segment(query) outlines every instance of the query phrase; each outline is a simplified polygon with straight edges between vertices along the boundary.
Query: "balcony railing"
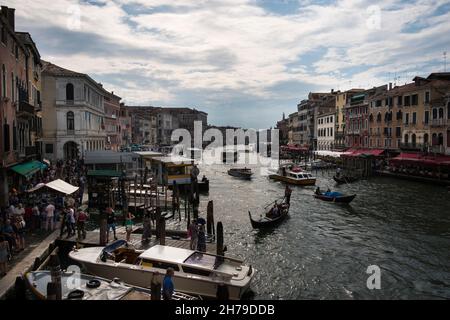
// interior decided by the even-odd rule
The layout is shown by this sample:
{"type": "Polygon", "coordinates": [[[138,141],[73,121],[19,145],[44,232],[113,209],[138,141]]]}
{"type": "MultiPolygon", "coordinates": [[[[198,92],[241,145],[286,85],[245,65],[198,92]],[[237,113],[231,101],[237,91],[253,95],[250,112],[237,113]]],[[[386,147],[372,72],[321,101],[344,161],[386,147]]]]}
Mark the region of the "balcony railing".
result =
{"type": "Polygon", "coordinates": [[[18,107],[18,116],[33,116],[35,112],[35,110],[34,106],[31,105],[25,101],[20,101],[18,107]]]}
{"type": "Polygon", "coordinates": [[[450,125],[450,119],[434,119],[430,121],[430,126],[433,127],[437,127],[450,125]]]}
{"type": "Polygon", "coordinates": [[[425,150],[427,146],[425,144],[413,143],[407,143],[401,142],[399,146],[400,149],[407,150],[425,150]]]}

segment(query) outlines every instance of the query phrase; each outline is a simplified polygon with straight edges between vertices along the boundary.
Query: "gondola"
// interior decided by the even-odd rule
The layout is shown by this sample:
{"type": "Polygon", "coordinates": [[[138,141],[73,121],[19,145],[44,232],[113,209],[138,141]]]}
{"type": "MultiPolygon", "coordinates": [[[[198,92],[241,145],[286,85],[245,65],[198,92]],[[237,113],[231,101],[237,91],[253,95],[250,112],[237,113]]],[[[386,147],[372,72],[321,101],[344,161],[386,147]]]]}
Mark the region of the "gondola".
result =
{"type": "Polygon", "coordinates": [[[251,224],[253,228],[271,228],[276,226],[280,223],[285,220],[289,213],[289,205],[285,203],[280,204],[282,207],[281,214],[275,218],[271,218],[267,216],[267,213],[263,216],[260,217],[260,219],[256,220],[253,219],[250,210],[249,212],[249,216],[251,224]]]}
{"type": "Polygon", "coordinates": [[[228,170],[228,174],[235,177],[243,179],[247,179],[247,180],[251,179],[251,178],[253,174],[249,168],[233,168],[228,170]]]}
{"type": "Polygon", "coordinates": [[[356,194],[350,195],[341,195],[337,193],[331,192],[325,192],[327,193],[315,194],[314,193],[314,197],[321,200],[330,202],[341,203],[350,203],[356,196],[356,194]]]}
{"type": "Polygon", "coordinates": [[[348,176],[333,176],[333,178],[336,182],[340,184],[345,183],[349,183],[354,182],[358,180],[356,177],[348,176]]]}

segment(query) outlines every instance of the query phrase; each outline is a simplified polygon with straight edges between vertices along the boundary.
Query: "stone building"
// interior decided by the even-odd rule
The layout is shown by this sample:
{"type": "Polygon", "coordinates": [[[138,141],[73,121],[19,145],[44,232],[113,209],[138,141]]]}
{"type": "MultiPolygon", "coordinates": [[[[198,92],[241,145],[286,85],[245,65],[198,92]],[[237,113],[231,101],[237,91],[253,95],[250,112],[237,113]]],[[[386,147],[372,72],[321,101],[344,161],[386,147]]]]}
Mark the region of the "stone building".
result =
{"type": "Polygon", "coordinates": [[[323,113],[318,115],[317,136],[317,150],[330,150],[334,149],[335,141],[335,123],[336,113],[333,109],[333,111],[323,113]]]}
{"type": "Polygon", "coordinates": [[[106,135],[106,141],[105,148],[108,150],[119,151],[122,144],[120,129],[120,97],[111,92],[104,95],[104,106],[105,114],[104,118],[106,135]]]}

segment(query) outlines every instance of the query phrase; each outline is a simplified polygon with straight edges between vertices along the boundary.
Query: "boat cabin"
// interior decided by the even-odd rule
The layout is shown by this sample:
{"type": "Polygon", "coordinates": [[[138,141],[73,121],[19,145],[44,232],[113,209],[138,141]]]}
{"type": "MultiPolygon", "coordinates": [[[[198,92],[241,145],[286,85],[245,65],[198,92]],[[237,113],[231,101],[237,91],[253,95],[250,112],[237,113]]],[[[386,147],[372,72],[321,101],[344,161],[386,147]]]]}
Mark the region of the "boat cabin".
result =
{"type": "Polygon", "coordinates": [[[313,179],[313,177],[310,173],[304,172],[289,172],[288,176],[295,179],[313,179]]]}
{"type": "Polygon", "coordinates": [[[153,157],[150,162],[151,166],[150,167],[153,174],[158,184],[171,186],[175,181],[179,185],[185,185],[191,183],[191,171],[194,165],[194,160],[192,159],[179,156],[167,156],[165,157],[153,157]]]}

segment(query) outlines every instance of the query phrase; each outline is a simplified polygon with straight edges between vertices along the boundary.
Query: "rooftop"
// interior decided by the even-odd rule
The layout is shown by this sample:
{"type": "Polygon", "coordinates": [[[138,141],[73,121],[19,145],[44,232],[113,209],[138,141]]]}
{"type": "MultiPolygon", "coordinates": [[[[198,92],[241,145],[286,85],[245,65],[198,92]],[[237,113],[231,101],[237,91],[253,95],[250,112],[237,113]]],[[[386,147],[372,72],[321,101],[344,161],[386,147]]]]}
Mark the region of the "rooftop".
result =
{"type": "Polygon", "coordinates": [[[190,250],[174,247],[160,245],[156,245],[143,252],[139,257],[141,258],[154,260],[159,261],[169,262],[173,263],[180,264],[187,260],[194,252],[190,250]]]}

